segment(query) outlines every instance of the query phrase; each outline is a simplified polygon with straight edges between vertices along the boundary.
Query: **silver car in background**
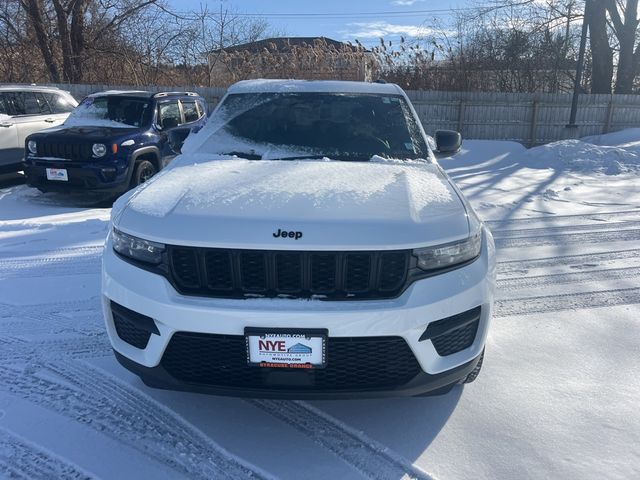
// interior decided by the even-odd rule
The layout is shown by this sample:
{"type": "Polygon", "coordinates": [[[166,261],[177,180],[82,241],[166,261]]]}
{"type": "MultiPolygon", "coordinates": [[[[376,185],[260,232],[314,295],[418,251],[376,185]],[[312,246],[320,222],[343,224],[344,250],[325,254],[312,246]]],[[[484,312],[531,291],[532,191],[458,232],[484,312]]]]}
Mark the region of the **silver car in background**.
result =
{"type": "Polygon", "coordinates": [[[22,161],[24,157],[25,139],[28,135],[49,127],[60,125],[64,122],[71,111],[79,104],[70,93],[53,87],[26,85],[0,85],[0,174],[16,172],[22,170],[22,161]]]}

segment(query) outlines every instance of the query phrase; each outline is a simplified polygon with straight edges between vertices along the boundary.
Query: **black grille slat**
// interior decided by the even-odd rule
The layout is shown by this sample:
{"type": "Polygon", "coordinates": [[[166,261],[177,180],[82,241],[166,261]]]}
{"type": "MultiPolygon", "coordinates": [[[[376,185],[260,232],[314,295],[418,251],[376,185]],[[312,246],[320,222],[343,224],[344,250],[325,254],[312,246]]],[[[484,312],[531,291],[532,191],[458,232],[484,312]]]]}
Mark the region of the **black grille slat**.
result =
{"type": "Polygon", "coordinates": [[[393,252],[391,253],[387,253],[381,256],[378,274],[378,288],[383,291],[394,291],[401,287],[405,280],[406,272],[408,267],[407,263],[408,259],[404,253],[400,252],[393,252]]]}
{"type": "Polygon", "coordinates": [[[232,257],[230,252],[224,251],[207,251],[204,256],[207,282],[207,287],[212,290],[219,291],[230,291],[233,289],[232,278],[232,257]]]}
{"type": "Polygon", "coordinates": [[[358,293],[367,291],[369,289],[371,270],[371,254],[346,254],[345,275],[345,283],[344,288],[347,293],[358,293]]]}
{"type": "MultiPolygon", "coordinates": [[[[296,384],[295,389],[312,391],[316,390],[329,391],[377,390],[383,388],[394,388],[406,384],[422,371],[405,340],[400,337],[329,337],[327,341],[327,366],[322,369],[288,372],[296,376],[304,376],[307,381],[302,385],[296,384]]],[[[168,373],[178,380],[186,383],[235,388],[267,389],[290,388],[287,384],[273,384],[270,380],[270,374],[283,369],[258,368],[247,365],[245,336],[177,332],[173,335],[160,363],[168,373]]]]}
{"type": "Polygon", "coordinates": [[[260,252],[245,251],[240,253],[241,275],[241,283],[244,290],[249,293],[262,293],[267,291],[267,276],[266,253],[260,252]]]}
{"type": "Polygon", "coordinates": [[[225,298],[244,298],[253,296],[310,298],[315,297],[337,299],[378,298],[390,298],[397,295],[403,288],[408,278],[410,251],[374,252],[314,252],[243,250],[168,246],[169,278],[180,293],[225,298]]]}
{"type": "Polygon", "coordinates": [[[200,278],[198,265],[197,250],[190,248],[173,248],[171,252],[171,265],[173,275],[178,285],[187,289],[200,288],[200,278]]]}
{"type": "Polygon", "coordinates": [[[330,254],[325,254],[315,253],[310,255],[311,257],[311,281],[310,290],[316,294],[328,294],[336,291],[336,283],[337,261],[336,255],[330,254]]]}
{"type": "Polygon", "coordinates": [[[285,293],[294,293],[302,291],[302,255],[295,253],[275,253],[276,271],[276,287],[277,291],[285,293]]]}

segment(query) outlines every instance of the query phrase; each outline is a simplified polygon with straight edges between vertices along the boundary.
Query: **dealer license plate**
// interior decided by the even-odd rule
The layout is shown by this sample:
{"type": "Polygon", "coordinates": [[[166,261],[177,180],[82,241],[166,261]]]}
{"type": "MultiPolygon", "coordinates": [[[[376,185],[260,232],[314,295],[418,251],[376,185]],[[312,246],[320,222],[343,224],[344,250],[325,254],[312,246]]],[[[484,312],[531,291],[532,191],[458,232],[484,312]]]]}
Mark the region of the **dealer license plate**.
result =
{"type": "Polygon", "coordinates": [[[67,170],[65,169],[50,168],[46,168],[46,175],[48,180],[59,181],[68,181],[68,177],[67,170]]]}
{"type": "Polygon", "coordinates": [[[264,329],[246,328],[245,333],[247,352],[247,357],[249,365],[260,367],[308,369],[315,368],[324,368],[326,361],[326,345],[327,331],[311,329],[298,330],[264,329]]]}

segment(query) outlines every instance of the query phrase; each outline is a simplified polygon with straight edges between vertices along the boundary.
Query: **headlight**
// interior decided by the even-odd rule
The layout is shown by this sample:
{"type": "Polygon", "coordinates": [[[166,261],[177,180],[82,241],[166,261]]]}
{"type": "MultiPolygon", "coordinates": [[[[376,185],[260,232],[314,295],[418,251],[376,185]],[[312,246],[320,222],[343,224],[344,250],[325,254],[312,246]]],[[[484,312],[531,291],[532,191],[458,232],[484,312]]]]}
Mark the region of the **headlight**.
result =
{"type": "Polygon", "coordinates": [[[113,249],[118,253],[126,257],[139,261],[152,264],[159,264],[162,259],[162,254],[165,249],[165,245],[132,236],[113,228],[112,233],[112,239],[113,249]]]}
{"type": "Polygon", "coordinates": [[[36,153],[37,155],[37,145],[36,141],[32,140],[29,140],[27,144],[27,147],[30,153],[35,155],[36,153]]]}
{"type": "Polygon", "coordinates": [[[418,259],[418,267],[426,271],[444,268],[465,262],[473,259],[480,254],[482,239],[481,230],[479,232],[465,240],[436,246],[423,248],[414,250],[414,254],[418,259]]]}
{"type": "Polygon", "coordinates": [[[96,157],[101,157],[105,155],[107,151],[107,148],[105,144],[99,143],[95,143],[97,144],[93,144],[92,149],[93,155],[96,157]]]}

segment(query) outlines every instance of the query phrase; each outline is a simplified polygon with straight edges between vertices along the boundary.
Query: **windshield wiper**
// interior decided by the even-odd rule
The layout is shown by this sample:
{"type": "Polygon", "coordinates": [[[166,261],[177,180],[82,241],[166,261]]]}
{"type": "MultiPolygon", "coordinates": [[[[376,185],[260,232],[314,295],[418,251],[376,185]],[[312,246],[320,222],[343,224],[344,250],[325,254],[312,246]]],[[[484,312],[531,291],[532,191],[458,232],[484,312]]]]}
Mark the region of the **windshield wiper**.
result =
{"type": "Polygon", "coordinates": [[[239,151],[233,151],[221,153],[221,155],[237,156],[237,157],[249,160],[282,161],[305,160],[320,159],[327,158],[331,160],[346,161],[358,161],[360,162],[369,161],[373,154],[350,153],[336,154],[324,154],[302,155],[282,157],[273,157],[263,158],[263,156],[259,154],[239,151]]]}
{"type": "Polygon", "coordinates": [[[267,160],[285,161],[290,160],[320,159],[327,158],[331,160],[348,161],[369,161],[371,155],[355,154],[318,154],[316,155],[303,155],[286,157],[272,158],[268,158],[267,160]]]}
{"type": "Polygon", "coordinates": [[[261,160],[262,156],[258,154],[254,153],[245,152],[237,151],[232,151],[230,152],[226,152],[219,154],[222,155],[236,156],[238,157],[249,160],[261,160]]]}

